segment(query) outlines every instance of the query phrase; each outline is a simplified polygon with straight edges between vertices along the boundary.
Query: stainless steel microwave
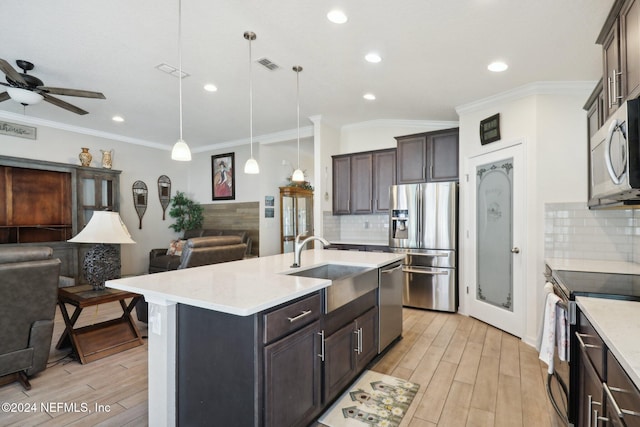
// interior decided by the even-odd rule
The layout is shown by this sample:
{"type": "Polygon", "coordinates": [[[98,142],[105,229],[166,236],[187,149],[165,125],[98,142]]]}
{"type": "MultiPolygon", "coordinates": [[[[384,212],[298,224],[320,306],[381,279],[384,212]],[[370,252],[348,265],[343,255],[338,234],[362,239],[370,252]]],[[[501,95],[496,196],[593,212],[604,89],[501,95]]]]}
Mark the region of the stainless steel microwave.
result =
{"type": "Polygon", "coordinates": [[[615,204],[622,205],[640,204],[640,131],[639,127],[640,105],[640,99],[634,99],[626,102],[619,107],[598,131],[592,137],[590,141],[590,196],[589,207],[595,207],[615,204]]]}

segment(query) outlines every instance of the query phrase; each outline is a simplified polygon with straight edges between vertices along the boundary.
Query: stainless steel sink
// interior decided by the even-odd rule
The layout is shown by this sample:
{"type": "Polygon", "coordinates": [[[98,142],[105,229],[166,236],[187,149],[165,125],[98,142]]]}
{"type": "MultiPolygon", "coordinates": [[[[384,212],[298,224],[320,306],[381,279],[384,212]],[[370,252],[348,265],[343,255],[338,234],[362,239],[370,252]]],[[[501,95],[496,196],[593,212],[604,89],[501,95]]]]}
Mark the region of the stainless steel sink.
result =
{"type": "Polygon", "coordinates": [[[287,273],[288,275],[331,280],[333,284],[324,290],[325,294],[325,314],[336,309],[377,288],[378,288],[378,272],[377,268],[364,267],[334,264],[327,264],[307,269],[287,273]]]}

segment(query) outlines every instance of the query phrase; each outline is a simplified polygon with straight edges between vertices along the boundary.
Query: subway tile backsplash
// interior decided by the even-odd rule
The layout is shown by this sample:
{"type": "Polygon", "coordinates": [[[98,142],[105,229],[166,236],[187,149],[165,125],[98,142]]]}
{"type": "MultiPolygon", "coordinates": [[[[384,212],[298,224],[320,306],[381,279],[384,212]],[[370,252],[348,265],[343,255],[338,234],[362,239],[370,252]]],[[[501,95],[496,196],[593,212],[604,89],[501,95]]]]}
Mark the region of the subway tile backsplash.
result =
{"type": "Polygon", "coordinates": [[[620,210],[588,210],[586,203],[550,203],[545,205],[545,257],[558,258],[640,262],[640,212],[634,209],[620,210]]]}
{"type": "Polygon", "coordinates": [[[383,243],[388,241],[388,231],[389,215],[332,215],[332,212],[326,211],[323,214],[324,237],[331,241],[353,242],[360,243],[383,243]]]}

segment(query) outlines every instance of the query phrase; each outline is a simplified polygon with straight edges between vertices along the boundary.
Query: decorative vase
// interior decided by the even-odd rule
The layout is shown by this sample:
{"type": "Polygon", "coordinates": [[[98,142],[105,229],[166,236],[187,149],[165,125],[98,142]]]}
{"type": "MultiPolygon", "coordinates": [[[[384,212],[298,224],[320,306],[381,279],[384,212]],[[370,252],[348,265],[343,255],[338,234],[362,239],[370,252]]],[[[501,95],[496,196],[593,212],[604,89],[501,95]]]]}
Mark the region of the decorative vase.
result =
{"type": "Polygon", "coordinates": [[[80,152],[79,157],[82,166],[86,167],[90,166],[92,160],[92,156],[89,152],[89,148],[84,148],[83,146],[81,154],[80,152]]]}
{"type": "Polygon", "coordinates": [[[102,153],[102,167],[107,169],[111,169],[112,167],[112,154],[113,150],[100,150],[102,153]]]}

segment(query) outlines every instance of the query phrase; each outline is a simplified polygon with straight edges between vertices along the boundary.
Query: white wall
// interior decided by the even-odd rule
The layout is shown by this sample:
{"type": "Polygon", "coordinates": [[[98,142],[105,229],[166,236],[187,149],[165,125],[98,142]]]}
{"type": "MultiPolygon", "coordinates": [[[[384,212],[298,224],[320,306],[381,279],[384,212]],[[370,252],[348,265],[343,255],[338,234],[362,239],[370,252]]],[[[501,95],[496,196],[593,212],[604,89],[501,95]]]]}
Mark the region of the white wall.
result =
{"type": "MultiPolygon", "coordinates": [[[[287,179],[297,166],[297,140],[288,140],[258,144],[254,138],[253,156],[258,162],[260,169],[260,173],[256,175],[244,174],[244,164],[250,156],[250,149],[248,144],[201,152],[193,155],[193,159],[188,169],[189,188],[194,195],[195,200],[202,204],[230,203],[256,201],[260,202],[260,256],[266,256],[280,253],[279,192],[279,187],[288,184],[287,179]],[[234,153],[235,165],[235,200],[212,201],[211,155],[234,153]],[[265,196],[273,196],[275,201],[275,211],[274,218],[264,218],[265,196]]],[[[313,138],[309,137],[305,138],[301,137],[300,142],[300,166],[310,184],[314,186],[313,138]]]]}
{"type": "Polygon", "coordinates": [[[586,155],[587,151],[586,114],[582,107],[596,83],[569,83],[538,83],[525,86],[516,90],[458,108],[460,119],[460,174],[461,178],[460,197],[461,250],[460,255],[460,311],[465,313],[469,298],[463,290],[474,280],[467,261],[476,257],[476,250],[466,244],[466,231],[475,218],[468,205],[469,191],[476,191],[466,186],[466,164],[470,157],[496,150],[522,140],[525,149],[526,177],[526,204],[525,208],[527,225],[525,240],[526,250],[522,251],[526,276],[525,283],[525,327],[523,340],[531,344],[535,343],[541,306],[544,265],[544,203],[551,201],[586,201],[586,155]],[[478,132],[480,120],[500,112],[501,140],[484,146],[480,145],[478,132]]]}
{"type": "Polygon", "coordinates": [[[167,211],[166,220],[162,221],[162,209],[160,205],[157,188],[157,180],[160,175],[166,175],[172,180],[172,196],[178,190],[189,193],[187,174],[188,164],[171,161],[169,151],[135,145],[111,139],[89,135],[43,126],[37,126],[37,140],[32,140],[0,135],[0,155],[42,160],[79,165],[78,155],[83,147],[88,147],[93,156],[92,167],[101,167],[101,149],[108,150],[113,149],[113,169],[122,171],[120,178],[120,215],[137,244],[131,245],[122,245],[122,274],[140,274],[146,271],[148,264],[148,254],[151,248],[167,247],[170,240],[177,236],[168,226],[174,221],[169,216],[167,211]],[[142,221],[142,229],[138,228],[138,217],[133,205],[132,184],[137,180],[143,180],[149,189],[148,206],[142,221]]]}

